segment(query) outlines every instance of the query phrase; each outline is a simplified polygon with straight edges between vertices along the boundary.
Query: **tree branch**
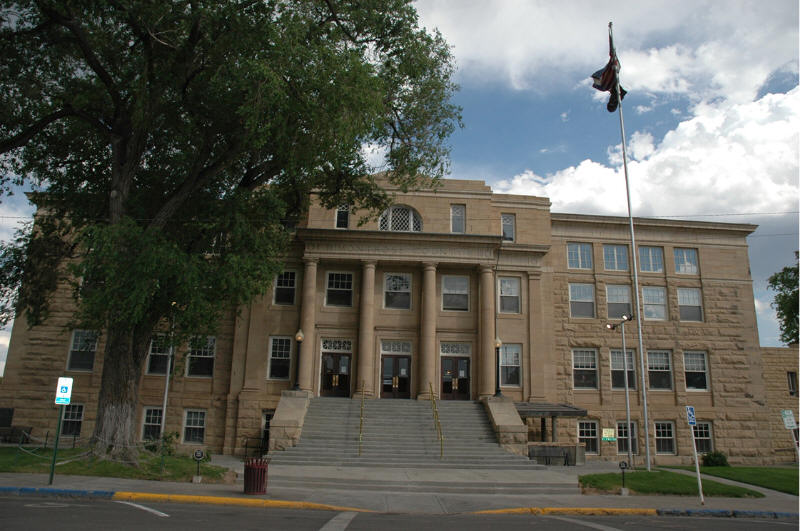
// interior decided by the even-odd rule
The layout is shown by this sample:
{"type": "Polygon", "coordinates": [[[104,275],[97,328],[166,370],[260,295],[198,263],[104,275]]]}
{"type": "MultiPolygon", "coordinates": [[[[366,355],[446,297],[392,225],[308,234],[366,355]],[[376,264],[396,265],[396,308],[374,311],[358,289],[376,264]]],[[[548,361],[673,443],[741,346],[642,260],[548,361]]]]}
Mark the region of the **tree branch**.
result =
{"type": "Polygon", "coordinates": [[[66,109],[61,109],[41,118],[29,127],[13,137],[0,141],[0,154],[5,153],[16,148],[24,146],[31,138],[43,130],[49,125],[70,114],[72,114],[66,109]]]}

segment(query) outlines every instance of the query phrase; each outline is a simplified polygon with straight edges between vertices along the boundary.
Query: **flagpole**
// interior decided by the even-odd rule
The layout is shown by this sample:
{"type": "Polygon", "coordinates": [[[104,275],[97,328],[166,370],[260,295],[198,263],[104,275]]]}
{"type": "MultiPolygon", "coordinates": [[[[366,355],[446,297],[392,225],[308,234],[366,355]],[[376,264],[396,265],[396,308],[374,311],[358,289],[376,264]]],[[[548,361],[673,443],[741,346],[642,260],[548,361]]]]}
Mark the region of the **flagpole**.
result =
{"type": "MultiPolygon", "coordinates": [[[[638,254],[636,245],[631,204],[627,160],[626,137],[625,133],[619,77],[619,62],[615,60],[613,66],[615,73],[615,89],[618,105],[622,142],[622,150],[625,181],[631,245],[635,300],[636,308],[635,313],[637,321],[638,341],[643,412],[643,419],[645,432],[646,466],[647,472],[651,471],[651,463],[649,429],[644,357],[642,327],[638,275],[638,254]]],[[[610,43],[613,43],[612,22],[609,22],[609,33],[610,43]]],[[[612,48],[613,58],[616,59],[616,51],[612,48]]],[[[626,355],[623,351],[623,360],[626,355]]],[[[629,439],[632,434],[628,433],[629,439]]]]}

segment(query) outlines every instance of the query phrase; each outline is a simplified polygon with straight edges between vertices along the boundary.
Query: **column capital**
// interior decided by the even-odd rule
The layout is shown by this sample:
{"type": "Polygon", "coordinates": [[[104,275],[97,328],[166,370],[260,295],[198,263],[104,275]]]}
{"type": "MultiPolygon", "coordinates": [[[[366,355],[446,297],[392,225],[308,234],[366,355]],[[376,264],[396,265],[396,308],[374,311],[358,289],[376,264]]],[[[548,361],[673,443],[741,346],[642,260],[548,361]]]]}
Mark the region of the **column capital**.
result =
{"type": "Polygon", "coordinates": [[[318,257],[303,257],[303,262],[308,265],[309,264],[316,264],[320,261],[318,257]]]}
{"type": "Polygon", "coordinates": [[[376,260],[362,260],[361,263],[363,268],[373,268],[373,270],[376,266],[377,262],[376,260]]]}
{"type": "Polygon", "coordinates": [[[437,262],[426,261],[422,263],[423,269],[424,270],[434,270],[437,268],[438,264],[437,262]]]}
{"type": "Polygon", "coordinates": [[[481,274],[489,273],[493,273],[495,268],[494,264],[480,264],[478,267],[481,274]]]}

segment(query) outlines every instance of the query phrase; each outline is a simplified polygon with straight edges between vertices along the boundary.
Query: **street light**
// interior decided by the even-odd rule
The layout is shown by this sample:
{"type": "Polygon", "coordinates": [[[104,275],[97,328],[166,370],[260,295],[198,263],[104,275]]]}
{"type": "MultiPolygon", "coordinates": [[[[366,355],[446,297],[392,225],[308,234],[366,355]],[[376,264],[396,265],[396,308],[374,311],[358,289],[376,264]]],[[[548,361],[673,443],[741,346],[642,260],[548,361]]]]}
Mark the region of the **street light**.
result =
{"type": "Polygon", "coordinates": [[[299,374],[300,356],[301,346],[304,339],[304,335],[302,329],[298,329],[295,335],[295,340],[297,344],[297,350],[295,367],[294,374],[294,385],[291,389],[295,391],[300,391],[299,382],[299,374]]]}
{"type": "Polygon", "coordinates": [[[496,387],[494,396],[498,398],[502,397],[502,394],[500,386],[500,347],[502,346],[502,342],[499,337],[496,337],[494,343],[496,354],[496,387]]]}
{"type": "Polygon", "coordinates": [[[627,355],[625,333],[625,323],[631,320],[632,316],[628,314],[621,315],[622,322],[615,324],[607,323],[605,328],[612,330],[621,329],[622,339],[622,351],[623,369],[625,393],[626,415],[626,424],[628,463],[630,467],[633,464],[632,457],[632,446],[633,436],[631,428],[630,412],[629,389],[627,355]]]}

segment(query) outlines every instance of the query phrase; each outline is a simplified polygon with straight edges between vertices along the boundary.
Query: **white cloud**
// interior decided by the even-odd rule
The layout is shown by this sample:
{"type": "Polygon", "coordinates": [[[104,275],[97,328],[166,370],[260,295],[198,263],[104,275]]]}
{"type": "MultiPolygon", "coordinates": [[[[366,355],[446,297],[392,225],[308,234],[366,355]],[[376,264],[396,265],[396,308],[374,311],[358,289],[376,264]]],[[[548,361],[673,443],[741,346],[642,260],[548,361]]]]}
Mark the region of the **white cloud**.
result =
{"type": "Polygon", "coordinates": [[[387,161],[388,147],[375,144],[363,144],[361,148],[362,153],[367,163],[371,168],[373,172],[379,172],[387,169],[387,161]]]}

